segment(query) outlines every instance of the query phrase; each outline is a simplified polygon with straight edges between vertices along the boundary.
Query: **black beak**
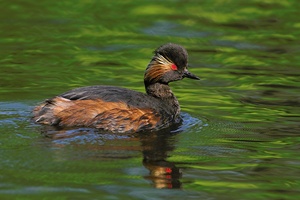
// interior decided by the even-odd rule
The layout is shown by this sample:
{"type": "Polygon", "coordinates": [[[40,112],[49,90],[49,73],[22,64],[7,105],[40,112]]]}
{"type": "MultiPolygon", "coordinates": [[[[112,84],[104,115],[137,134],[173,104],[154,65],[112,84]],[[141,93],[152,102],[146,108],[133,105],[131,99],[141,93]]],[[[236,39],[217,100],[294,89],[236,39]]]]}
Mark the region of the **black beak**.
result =
{"type": "Polygon", "coordinates": [[[191,73],[187,70],[186,69],[183,75],[183,77],[194,79],[199,80],[201,79],[195,75],[191,73]]]}

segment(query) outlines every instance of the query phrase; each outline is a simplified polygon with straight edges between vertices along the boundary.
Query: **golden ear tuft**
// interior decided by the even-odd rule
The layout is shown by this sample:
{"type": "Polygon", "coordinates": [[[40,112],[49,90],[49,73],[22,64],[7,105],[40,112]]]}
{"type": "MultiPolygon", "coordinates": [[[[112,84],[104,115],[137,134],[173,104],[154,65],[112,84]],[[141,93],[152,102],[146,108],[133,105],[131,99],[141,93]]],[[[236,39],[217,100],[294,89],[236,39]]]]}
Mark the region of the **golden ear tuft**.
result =
{"type": "Polygon", "coordinates": [[[177,66],[171,61],[160,54],[157,54],[152,60],[149,64],[147,70],[146,68],[145,76],[145,80],[149,81],[150,82],[156,82],[167,72],[173,70],[177,70],[177,66]]]}

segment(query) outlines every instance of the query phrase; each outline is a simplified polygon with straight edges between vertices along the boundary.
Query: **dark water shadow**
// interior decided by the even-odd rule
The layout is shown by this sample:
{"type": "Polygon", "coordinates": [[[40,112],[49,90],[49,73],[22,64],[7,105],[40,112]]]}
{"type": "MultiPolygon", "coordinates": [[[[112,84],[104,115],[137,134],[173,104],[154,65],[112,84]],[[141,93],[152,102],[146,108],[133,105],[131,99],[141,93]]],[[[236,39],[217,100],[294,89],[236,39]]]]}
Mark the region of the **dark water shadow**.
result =
{"type": "Polygon", "coordinates": [[[182,170],[174,163],[167,160],[176,147],[177,139],[178,139],[177,135],[195,126],[202,126],[202,121],[189,115],[184,113],[181,121],[167,128],[158,131],[129,134],[118,134],[103,132],[96,129],[88,128],[67,129],[44,126],[42,127],[41,132],[44,137],[51,139],[51,143],[57,148],[61,148],[70,145],[90,145],[91,150],[93,150],[94,159],[105,159],[109,157],[109,159],[126,159],[131,158],[130,151],[141,151],[143,156],[142,161],[143,166],[149,171],[149,175],[142,175],[145,179],[151,181],[154,188],[165,188],[170,189],[181,188],[182,184],[180,180],[182,176],[182,170]],[[123,153],[116,155],[101,155],[101,150],[115,150],[116,148],[123,153]],[[125,142],[120,146],[108,146],[104,144],[109,140],[112,144],[116,143],[125,142]],[[138,146],[129,146],[130,142],[137,142],[141,144],[138,146]],[[128,141],[127,145],[124,144],[128,141]]]}

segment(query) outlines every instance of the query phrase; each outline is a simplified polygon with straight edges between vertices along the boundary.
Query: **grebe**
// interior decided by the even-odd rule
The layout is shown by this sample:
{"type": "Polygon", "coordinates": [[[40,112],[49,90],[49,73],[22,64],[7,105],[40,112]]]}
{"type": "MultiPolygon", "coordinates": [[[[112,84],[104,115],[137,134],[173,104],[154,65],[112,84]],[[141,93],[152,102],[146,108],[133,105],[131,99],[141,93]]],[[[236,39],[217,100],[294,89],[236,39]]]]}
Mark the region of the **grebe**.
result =
{"type": "Polygon", "coordinates": [[[43,124],[62,127],[90,127],[112,132],[114,133],[137,132],[148,130],[156,130],[167,127],[174,123],[179,119],[180,109],[179,103],[169,86],[169,82],[180,80],[184,78],[199,79],[197,76],[189,72],[187,68],[187,63],[188,53],[182,46],[172,43],[168,43],[156,49],[152,58],[146,69],[144,76],[144,83],[147,94],[120,87],[110,86],[92,86],[77,88],[69,91],[50,99],[45,100],[42,104],[36,107],[33,111],[33,120],[38,123],[43,124]]]}

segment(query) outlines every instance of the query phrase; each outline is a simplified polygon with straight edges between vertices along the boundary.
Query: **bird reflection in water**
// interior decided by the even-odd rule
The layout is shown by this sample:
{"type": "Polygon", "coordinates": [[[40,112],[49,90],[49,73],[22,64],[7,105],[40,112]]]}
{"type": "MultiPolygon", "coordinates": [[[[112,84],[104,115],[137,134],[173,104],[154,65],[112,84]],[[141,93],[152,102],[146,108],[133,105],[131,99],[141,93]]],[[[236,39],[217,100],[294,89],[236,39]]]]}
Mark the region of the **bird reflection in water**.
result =
{"type": "Polygon", "coordinates": [[[172,152],[175,148],[176,138],[176,134],[172,133],[169,128],[167,130],[163,130],[158,132],[141,135],[140,138],[142,148],[143,156],[143,165],[148,169],[150,173],[145,178],[153,182],[154,187],[159,188],[170,188],[168,189],[177,188],[181,188],[181,184],[180,179],[182,175],[181,169],[175,166],[176,165],[172,162],[167,161],[170,152],[172,152]]]}
{"type": "MultiPolygon", "coordinates": [[[[129,136],[127,135],[101,133],[94,129],[85,128],[71,129],[68,130],[60,128],[59,129],[47,126],[43,126],[42,134],[46,137],[51,139],[51,146],[55,145],[55,149],[64,149],[65,146],[69,145],[76,146],[80,149],[82,148],[82,144],[86,144],[84,146],[90,153],[90,159],[114,158],[114,155],[106,155],[108,149],[121,151],[124,157],[125,158],[129,159],[128,152],[133,151],[141,151],[143,155],[142,163],[145,168],[149,170],[149,174],[144,176],[145,179],[151,181],[154,187],[159,188],[181,188],[181,184],[180,179],[182,175],[180,168],[176,167],[174,163],[167,161],[169,154],[175,149],[176,135],[180,132],[179,123],[164,130],[153,132],[147,132],[134,134],[129,136]],[[101,141],[101,145],[97,145],[94,141],[101,141]],[[110,143],[109,147],[105,144],[109,139],[110,143]],[[110,145],[116,142],[116,146],[112,146],[110,145]],[[102,153],[104,149],[105,153],[102,153]]],[[[61,150],[59,153],[55,155],[60,160],[69,160],[61,154],[61,150]]],[[[122,158],[122,155],[118,154],[115,158],[122,158]]],[[[79,160],[83,158],[75,158],[79,160]]],[[[84,159],[88,159],[86,156],[84,159]]]]}

